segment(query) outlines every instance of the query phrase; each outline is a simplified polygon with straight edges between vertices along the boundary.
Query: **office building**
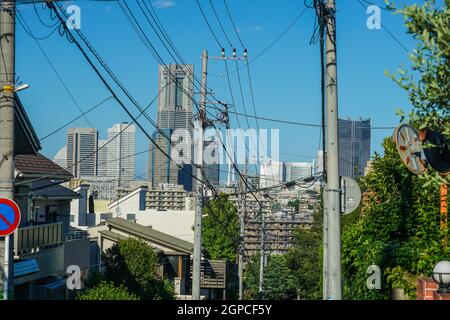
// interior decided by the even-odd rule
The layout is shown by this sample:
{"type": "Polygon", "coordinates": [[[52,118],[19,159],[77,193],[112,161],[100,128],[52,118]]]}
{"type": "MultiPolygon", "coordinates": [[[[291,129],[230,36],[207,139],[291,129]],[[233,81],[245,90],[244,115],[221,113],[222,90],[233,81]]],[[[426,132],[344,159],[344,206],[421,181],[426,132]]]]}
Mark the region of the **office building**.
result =
{"type": "MultiPolygon", "coordinates": [[[[186,191],[192,191],[194,187],[191,174],[195,174],[191,162],[184,165],[182,170],[175,162],[166,157],[170,155],[173,159],[171,138],[174,131],[178,129],[185,129],[190,135],[192,140],[193,126],[192,127],[193,113],[193,65],[175,65],[172,64],[159,67],[159,86],[158,91],[160,92],[158,104],[157,123],[160,130],[154,133],[153,137],[160,148],[164,150],[164,154],[152,143],[150,148],[151,150],[149,160],[149,177],[151,180],[151,186],[155,187],[161,184],[170,184],[183,185],[186,191]]],[[[191,151],[191,157],[193,154],[193,142],[192,142],[191,151]]]]}
{"type": "Polygon", "coordinates": [[[275,161],[270,158],[267,162],[260,165],[260,188],[266,188],[281,184],[283,180],[283,162],[275,161]]]}
{"type": "Polygon", "coordinates": [[[341,176],[347,176],[352,178],[356,178],[364,175],[364,169],[370,159],[371,133],[371,120],[361,120],[339,119],[339,151],[340,163],[339,168],[341,176]]]}
{"type": "Polygon", "coordinates": [[[75,177],[88,176],[97,176],[97,156],[96,152],[98,147],[98,133],[96,129],[90,128],[72,128],[67,131],[66,141],[67,151],[67,163],[66,167],[71,174],[75,177]]]}
{"type": "Polygon", "coordinates": [[[53,159],[53,162],[60,166],[60,167],[66,169],[67,171],[67,147],[65,146],[59,150],[53,159]]]}
{"type": "Polygon", "coordinates": [[[108,153],[109,155],[108,149],[109,145],[108,144],[108,140],[99,140],[98,145],[99,149],[97,155],[97,176],[100,177],[107,177],[108,175],[108,153]]]}
{"type": "Polygon", "coordinates": [[[285,174],[284,177],[284,182],[287,182],[296,181],[304,178],[311,177],[313,173],[313,164],[311,163],[297,162],[286,162],[284,165],[285,174]]]}
{"type": "Polygon", "coordinates": [[[316,159],[315,160],[314,173],[316,174],[323,173],[324,171],[324,152],[323,150],[319,150],[317,153],[316,159]]]}
{"type": "Polygon", "coordinates": [[[126,123],[116,124],[108,130],[108,138],[110,142],[107,147],[107,153],[108,163],[107,167],[108,177],[122,181],[133,181],[135,177],[135,160],[136,146],[135,140],[136,130],[134,125],[126,123]]]}
{"type": "Polygon", "coordinates": [[[193,102],[191,98],[194,96],[193,83],[193,65],[178,65],[170,64],[165,66],[161,65],[159,67],[159,85],[158,92],[160,92],[158,106],[157,123],[159,128],[178,129],[187,129],[192,131],[192,127],[191,123],[192,119],[193,102]]]}

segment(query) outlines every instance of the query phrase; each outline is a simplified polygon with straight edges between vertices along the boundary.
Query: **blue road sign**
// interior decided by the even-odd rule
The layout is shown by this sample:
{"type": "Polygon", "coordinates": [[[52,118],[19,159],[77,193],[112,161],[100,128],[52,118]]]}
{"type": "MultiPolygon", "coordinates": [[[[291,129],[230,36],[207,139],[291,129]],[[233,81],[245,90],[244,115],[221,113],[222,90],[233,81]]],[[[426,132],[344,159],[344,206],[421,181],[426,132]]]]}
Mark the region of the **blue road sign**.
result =
{"type": "Polygon", "coordinates": [[[21,216],[19,207],[15,202],[8,199],[0,198],[0,237],[5,237],[15,232],[19,225],[21,216]]]}

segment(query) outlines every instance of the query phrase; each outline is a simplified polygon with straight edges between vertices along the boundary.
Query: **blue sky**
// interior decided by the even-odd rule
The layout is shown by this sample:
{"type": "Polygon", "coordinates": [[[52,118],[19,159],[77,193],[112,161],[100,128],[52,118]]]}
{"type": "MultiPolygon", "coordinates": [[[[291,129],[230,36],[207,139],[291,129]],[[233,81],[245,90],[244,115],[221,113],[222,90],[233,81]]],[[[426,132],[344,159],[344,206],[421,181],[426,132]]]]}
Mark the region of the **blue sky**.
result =
{"type": "MultiPolygon", "coordinates": [[[[397,108],[409,110],[408,95],[383,74],[385,70],[394,71],[402,64],[408,65],[407,52],[384,30],[370,30],[365,26],[368,15],[357,0],[337,1],[337,29],[339,97],[340,117],[371,118],[374,126],[396,126],[399,118],[394,114],[397,108]]],[[[319,46],[309,44],[314,24],[314,10],[308,10],[289,32],[273,47],[250,65],[258,116],[310,123],[320,123],[320,77],[319,46]]],[[[115,73],[142,105],[147,105],[157,93],[158,87],[157,63],[140,41],[114,1],[77,1],[82,13],[82,30],[115,73]]],[[[17,74],[23,82],[30,84],[31,88],[21,93],[20,96],[39,136],[42,137],[80,114],[40,51],[34,40],[17,25],[17,74]]],[[[226,0],[251,58],[259,53],[281,33],[304,8],[303,0],[226,0]]],[[[200,59],[202,48],[208,49],[211,55],[220,55],[220,50],[206,25],[194,0],[161,0],[153,2],[166,29],[185,60],[195,65],[195,72],[200,77],[200,59]]],[[[56,33],[40,43],[83,110],[88,109],[110,95],[96,77],[75,46],[56,33]]],[[[288,161],[312,161],[319,147],[319,129],[260,121],[260,128],[280,128],[280,143],[281,159],[288,161]]],[[[106,131],[112,124],[130,120],[115,102],[109,101],[88,115],[89,121],[99,130],[101,138],[106,138],[106,131]]],[[[404,27],[402,17],[382,10],[382,22],[403,46],[411,50],[416,46],[404,27]]],[[[217,99],[231,101],[226,78],[218,76],[225,73],[223,62],[210,61],[209,87],[214,89],[217,99]]],[[[20,5],[19,10],[38,38],[49,34],[50,30],[41,24],[32,5],[20,5]]],[[[65,129],[43,141],[43,153],[51,159],[65,143],[65,129]]],[[[233,45],[239,49],[240,45],[229,20],[222,0],[213,1],[233,45]]],[[[229,47],[212,11],[208,0],[200,0],[211,25],[223,46],[229,51],[229,47]]],[[[173,62],[142,16],[137,15],[150,36],[152,42],[167,63],[173,62]]],[[[383,138],[392,134],[389,130],[374,130],[372,134],[372,152],[382,152],[380,145],[383,138]]],[[[253,114],[247,75],[244,68],[241,73],[247,112],[253,114]]],[[[243,112],[236,74],[232,74],[232,79],[237,111],[243,112]]],[[[143,155],[137,158],[136,174],[146,174],[148,155],[143,155]]],[[[137,152],[148,149],[148,141],[140,132],[137,137],[137,152]]],[[[50,23],[49,12],[36,5],[43,22],[50,23]]],[[[155,130],[146,120],[140,121],[150,133],[155,130]]],[[[81,119],[72,125],[88,127],[86,120],[81,119]]],[[[148,113],[156,120],[156,104],[148,113]]],[[[129,1],[135,13],[140,13],[134,1],[129,1]]],[[[398,5],[413,2],[397,0],[398,5]]],[[[256,127],[254,120],[250,118],[250,126],[256,127]]],[[[234,70],[234,62],[229,62],[230,69],[234,70]]],[[[246,128],[246,121],[242,117],[241,124],[246,128]]],[[[137,110],[130,104],[130,108],[137,115],[137,110]]],[[[383,4],[381,0],[371,2],[383,4]]]]}

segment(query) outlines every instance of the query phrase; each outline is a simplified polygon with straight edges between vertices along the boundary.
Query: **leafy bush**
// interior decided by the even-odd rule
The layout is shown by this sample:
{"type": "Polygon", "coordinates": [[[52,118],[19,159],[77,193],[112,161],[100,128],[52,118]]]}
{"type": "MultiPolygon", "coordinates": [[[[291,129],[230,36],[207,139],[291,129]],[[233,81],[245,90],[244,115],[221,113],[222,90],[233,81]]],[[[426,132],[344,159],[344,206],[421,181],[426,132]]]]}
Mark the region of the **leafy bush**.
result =
{"type": "Polygon", "coordinates": [[[111,282],[102,281],[99,285],[83,293],[78,294],[77,300],[140,300],[135,294],[128,292],[124,286],[117,287],[111,282]]]}

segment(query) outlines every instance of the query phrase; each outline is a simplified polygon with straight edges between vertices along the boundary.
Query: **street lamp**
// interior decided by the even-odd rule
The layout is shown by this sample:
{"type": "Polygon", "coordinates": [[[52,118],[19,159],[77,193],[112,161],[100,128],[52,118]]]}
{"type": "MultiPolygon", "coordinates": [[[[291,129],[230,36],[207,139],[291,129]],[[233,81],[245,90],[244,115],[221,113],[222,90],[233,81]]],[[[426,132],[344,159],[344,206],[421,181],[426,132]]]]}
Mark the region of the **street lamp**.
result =
{"type": "Polygon", "coordinates": [[[433,279],[439,286],[439,293],[450,293],[450,261],[442,261],[438,263],[437,263],[433,270],[433,279]]]}

